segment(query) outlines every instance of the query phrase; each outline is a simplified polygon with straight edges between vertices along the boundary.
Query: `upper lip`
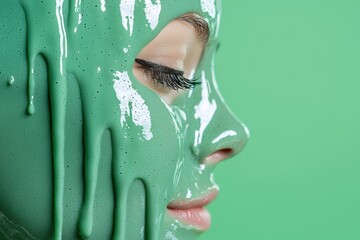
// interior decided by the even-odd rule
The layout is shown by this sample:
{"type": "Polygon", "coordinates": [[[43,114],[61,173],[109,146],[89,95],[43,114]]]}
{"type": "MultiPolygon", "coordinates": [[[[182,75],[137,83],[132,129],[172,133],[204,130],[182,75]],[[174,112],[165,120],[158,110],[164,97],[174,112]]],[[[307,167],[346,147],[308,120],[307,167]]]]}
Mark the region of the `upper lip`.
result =
{"type": "Polygon", "coordinates": [[[197,208],[203,207],[207,205],[215,199],[218,194],[218,189],[213,189],[211,190],[206,192],[198,197],[191,199],[180,199],[174,200],[169,203],[167,207],[168,209],[179,210],[183,210],[197,208]]]}

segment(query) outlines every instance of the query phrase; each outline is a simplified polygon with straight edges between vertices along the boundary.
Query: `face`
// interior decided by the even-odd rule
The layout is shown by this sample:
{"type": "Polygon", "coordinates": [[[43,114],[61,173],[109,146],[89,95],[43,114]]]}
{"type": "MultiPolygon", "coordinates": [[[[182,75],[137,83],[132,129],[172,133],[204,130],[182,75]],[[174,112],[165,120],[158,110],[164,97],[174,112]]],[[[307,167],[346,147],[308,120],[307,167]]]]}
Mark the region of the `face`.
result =
{"type": "Polygon", "coordinates": [[[230,112],[217,89],[213,66],[215,53],[218,45],[217,38],[220,14],[220,2],[208,0],[165,1],[101,1],[97,4],[78,1],[34,1],[10,3],[12,14],[18,15],[19,22],[10,22],[6,15],[1,15],[7,23],[2,32],[10,33],[8,38],[1,38],[4,55],[8,55],[20,63],[18,76],[14,76],[16,66],[0,61],[0,66],[4,66],[0,80],[10,82],[1,86],[0,116],[5,116],[0,123],[0,177],[0,232],[9,239],[16,237],[37,238],[76,239],[80,236],[92,239],[195,239],[210,226],[210,214],[203,208],[217,196],[219,189],[214,181],[213,170],[217,164],[239,152],[245,144],[248,136],[246,128],[230,112]],[[19,26],[26,28],[28,32],[16,35],[12,29],[19,26]],[[9,46],[18,46],[21,54],[16,56],[9,46]],[[18,89],[26,89],[28,94],[24,96],[18,89]],[[25,105],[27,110],[26,116],[21,110],[25,105]],[[13,108],[9,109],[9,103],[14,103],[13,108]]]}

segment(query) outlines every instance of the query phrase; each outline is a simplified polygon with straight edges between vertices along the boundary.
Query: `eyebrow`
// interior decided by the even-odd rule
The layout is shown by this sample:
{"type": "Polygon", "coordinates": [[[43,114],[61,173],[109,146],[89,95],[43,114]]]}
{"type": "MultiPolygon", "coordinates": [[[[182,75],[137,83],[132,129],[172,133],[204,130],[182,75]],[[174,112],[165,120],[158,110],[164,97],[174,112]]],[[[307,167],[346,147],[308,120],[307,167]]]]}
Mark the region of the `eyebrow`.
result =
{"type": "Polygon", "coordinates": [[[177,18],[178,19],[191,24],[194,28],[200,40],[204,42],[207,42],[209,38],[210,33],[209,32],[209,28],[208,24],[201,16],[196,13],[192,12],[188,13],[187,13],[177,18]]]}

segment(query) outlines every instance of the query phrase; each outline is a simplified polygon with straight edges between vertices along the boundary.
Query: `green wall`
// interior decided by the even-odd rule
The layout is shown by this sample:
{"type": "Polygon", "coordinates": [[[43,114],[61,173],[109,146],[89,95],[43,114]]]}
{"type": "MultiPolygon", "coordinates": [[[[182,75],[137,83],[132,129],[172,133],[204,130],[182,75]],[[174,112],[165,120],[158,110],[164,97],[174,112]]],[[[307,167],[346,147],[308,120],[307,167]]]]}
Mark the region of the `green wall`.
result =
{"type": "Polygon", "coordinates": [[[218,167],[215,176],[221,187],[221,193],[216,201],[209,207],[213,214],[213,224],[211,230],[201,238],[206,240],[360,240],[360,69],[360,2],[356,0],[242,0],[240,1],[223,1],[223,15],[220,36],[221,46],[217,55],[217,76],[220,89],[231,108],[250,127],[251,139],[243,153],[218,167]]]}

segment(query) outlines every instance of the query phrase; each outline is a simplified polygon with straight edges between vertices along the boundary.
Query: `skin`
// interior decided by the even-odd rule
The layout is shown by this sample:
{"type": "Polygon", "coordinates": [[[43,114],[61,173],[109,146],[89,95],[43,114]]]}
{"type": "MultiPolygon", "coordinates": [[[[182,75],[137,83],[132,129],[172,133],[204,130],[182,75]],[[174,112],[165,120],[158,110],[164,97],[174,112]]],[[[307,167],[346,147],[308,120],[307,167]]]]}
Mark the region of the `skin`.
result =
{"type": "Polygon", "coordinates": [[[216,164],[240,152],[246,142],[248,135],[245,126],[230,112],[217,89],[213,71],[214,55],[217,44],[218,20],[220,16],[220,2],[203,6],[200,1],[167,1],[161,4],[161,14],[151,13],[148,17],[143,9],[152,9],[144,3],[135,5],[132,24],[129,17],[123,18],[129,11],[123,8],[118,15],[119,1],[106,1],[106,9],[88,2],[78,5],[73,2],[34,1],[4,1],[0,3],[0,9],[8,9],[0,16],[3,23],[0,50],[4,56],[0,61],[0,93],[0,131],[0,227],[2,238],[17,239],[82,239],[197,239],[201,232],[198,227],[184,223],[183,219],[167,208],[178,208],[179,202],[203,199],[217,191],[218,187],[214,181],[213,170],[216,164]],[[187,78],[199,78],[202,83],[191,90],[177,91],[161,86],[142,71],[135,58],[145,59],[182,71],[187,78]],[[208,23],[210,32],[209,40],[205,42],[199,38],[193,26],[176,18],[194,11],[208,23]],[[8,85],[9,76],[16,78],[8,85]],[[83,17],[79,24],[79,13],[83,17]]]}
{"type": "MultiPolygon", "coordinates": [[[[174,20],[167,25],[151,42],[144,47],[138,55],[137,58],[144,59],[164,65],[171,68],[184,71],[184,77],[191,78],[191,74],[195,71],[201,58],[205,43],[198,36],[193,26],[186,22],[179,20],[174,20]]],[[[149,88],[155,91],[158,95],[164,99],[167,104],[171,105],[178,96],[185,91],[176,91],[155,83],[143,73],[139,64],[135,63],[133,69],[133,73],[137,80],[138,80],[149,88]]]]}

